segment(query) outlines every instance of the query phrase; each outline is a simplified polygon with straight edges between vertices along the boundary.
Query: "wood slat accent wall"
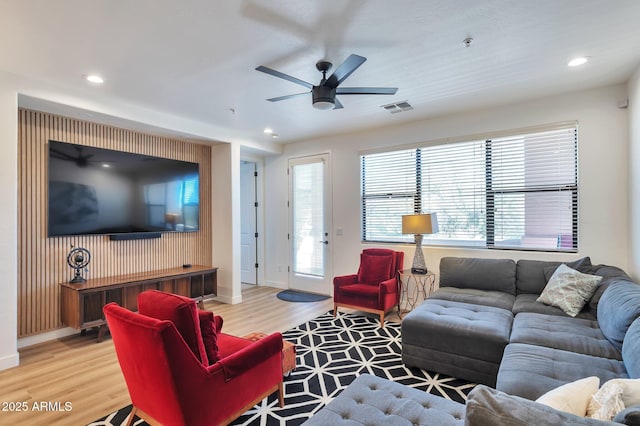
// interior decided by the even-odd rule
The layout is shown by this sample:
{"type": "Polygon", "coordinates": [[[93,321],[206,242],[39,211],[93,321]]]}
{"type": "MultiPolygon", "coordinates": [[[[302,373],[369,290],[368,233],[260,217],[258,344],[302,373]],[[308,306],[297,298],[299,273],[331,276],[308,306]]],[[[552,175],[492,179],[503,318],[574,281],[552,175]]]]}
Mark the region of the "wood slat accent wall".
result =
{"type": "Polygon", "coordinates": [[[59,305],[59,283],[68,281],[74,274],[65,261],[72,245],[88,249],[92,255],[88,277],[92,278],[132,273],[180,266],[186,263],[212,266],[211,179],[211,146],[147,134],[31,110],[19,109],[18,220],[18,336],[22,337],[61,328],[59,305]],[[60,141],[174,159],[200,163],[200,231],[193,233],[165,233],[158,239],[123,241],[111,241],[108,236],[47,237],[47,193],[48,143],[50,139],[60,141]]]}

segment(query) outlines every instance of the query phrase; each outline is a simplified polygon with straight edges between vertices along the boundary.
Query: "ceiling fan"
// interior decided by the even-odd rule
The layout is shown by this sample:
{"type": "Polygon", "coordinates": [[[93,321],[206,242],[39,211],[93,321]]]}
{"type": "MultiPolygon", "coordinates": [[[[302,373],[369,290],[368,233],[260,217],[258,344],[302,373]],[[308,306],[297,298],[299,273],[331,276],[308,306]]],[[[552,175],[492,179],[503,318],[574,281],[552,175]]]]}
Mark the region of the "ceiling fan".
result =
{"type": "Polygon", "coordinates": [[[305,95],[311,93],[314,108],[323,110],[344,108],[335,95],[393,95],[397,92],[398,88],[378,87],[340,87],[338,86],[366,61],[366,58],[352,53],[327,79],[326,73],[332,68],[332,63],[325,60],[321,60],[316,63],[316,67],[323,75],[322,79],[317,86],[307,82],[264,66],[257,67],[256,70],[262,72],[284,79],[303,86],[312,91],[266,99],[269,101],[274,102],[305,95]]]}
{"type": "Polygon", "coordinates": [[[76,156],[71,155],[63,151],[52,148],[50,150],[52,157],[60,159],[66,161],[70,161],[75,163],[79,167],[83,168],[93,163],[90,159],[95,156],[93,154],[83,155],[83,148],[78,146],[74,147],[77,152],[76,156]]]}

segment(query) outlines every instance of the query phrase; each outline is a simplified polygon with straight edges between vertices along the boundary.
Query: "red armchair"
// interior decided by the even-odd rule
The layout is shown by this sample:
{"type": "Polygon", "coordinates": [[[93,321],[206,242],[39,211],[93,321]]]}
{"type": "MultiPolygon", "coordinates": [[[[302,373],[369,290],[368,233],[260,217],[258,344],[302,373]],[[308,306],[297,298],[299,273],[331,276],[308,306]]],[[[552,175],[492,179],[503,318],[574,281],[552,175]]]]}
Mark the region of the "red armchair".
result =
{"type": "Polygon", "coordinates": [[[275,333],[255,342],[221,333],[222,319],[209,312],[199,310],[191,299],[156,291],[149,291],[139,294],[138,303],[141,313],[134,313],[111,302],[103,308],[133,406],[127,425],[131,425],[135,414],[151,424],[174,425],[211,425],[228,424],[269,395],[278,390],[280,408],[284,405],[282,374],[282,334],[275,333]]]}
{"type": "Polygon", "coordinates": [[[338,307],[350,308],[379,314],[381,327],[384,327],[384,317],[386,312],[397,305],[400,312],[400,299],[398,277],[397,272],[403,268],[404,253],[386,249],[364,249],[361,254],[360,266],[357,274],[335,277],[333,281],[334,287],[334,317],[337,313],[338,307]]]}

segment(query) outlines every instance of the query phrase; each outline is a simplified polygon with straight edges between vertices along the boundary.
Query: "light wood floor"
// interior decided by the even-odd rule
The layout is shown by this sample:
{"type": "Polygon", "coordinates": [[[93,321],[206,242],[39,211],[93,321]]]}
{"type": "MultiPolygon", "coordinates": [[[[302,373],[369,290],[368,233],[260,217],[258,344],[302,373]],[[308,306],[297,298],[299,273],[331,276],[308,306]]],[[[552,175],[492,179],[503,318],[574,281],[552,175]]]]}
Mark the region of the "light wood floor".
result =
{"type": "MultiPolygon", "coordinates": [[[[77,335],[33,346],[20,350],[21,366],[0,372],[0,425],[84,425],[130,403],[125,383],[118,364],[112,342],[108,336],[102,343],[96,344],[96,333],[88,333],[84,336],[77,335]],[[71,411],[33,411],[33,403],[48,402],[60,402],[63,410],[65,401],[73,405],[71,411]],[[27,412],[3,412],[8,402],[27,402],[27,412]]],[[[224,318],[224,332],[235,335],[244,335],[254,331],[269,333],[276,331],[285,331],[332,309],[332,299],[313,303],[292,303],[279,300],[275,297],[279,290],[267,287],[245,286],[243,290],[243,302],[234,306],[215,302],[206,302],[205,308],[224,318]]],[[[397,320],[397,315],[390,314],[388,320],[397,320]]]]}

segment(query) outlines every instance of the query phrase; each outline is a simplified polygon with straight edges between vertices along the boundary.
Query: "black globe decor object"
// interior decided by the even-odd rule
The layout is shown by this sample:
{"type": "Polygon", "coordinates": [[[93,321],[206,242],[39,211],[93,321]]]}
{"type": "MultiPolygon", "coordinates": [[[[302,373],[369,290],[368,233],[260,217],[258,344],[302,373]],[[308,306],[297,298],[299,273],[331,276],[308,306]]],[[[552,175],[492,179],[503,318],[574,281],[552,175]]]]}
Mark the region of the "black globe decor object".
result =
{"type": "Polygon", "coordinates": [[[87,280],[82,276],[82,270],[87,267],[91,259],[91,255],[89,251],[84,248],[71,246],[72,248],[67,257],[67,262],[69,266],[75,270],[74,278],[69,283],[82,283],[87,280]]]}

